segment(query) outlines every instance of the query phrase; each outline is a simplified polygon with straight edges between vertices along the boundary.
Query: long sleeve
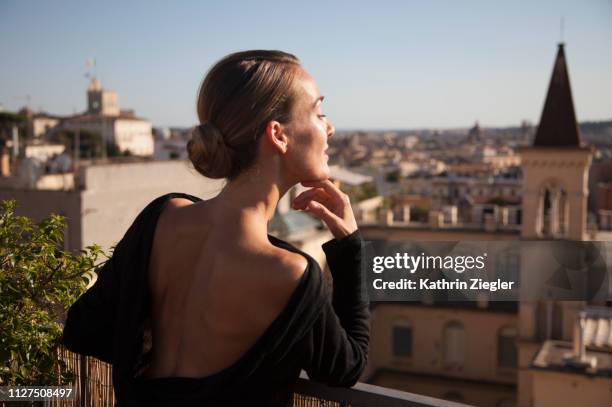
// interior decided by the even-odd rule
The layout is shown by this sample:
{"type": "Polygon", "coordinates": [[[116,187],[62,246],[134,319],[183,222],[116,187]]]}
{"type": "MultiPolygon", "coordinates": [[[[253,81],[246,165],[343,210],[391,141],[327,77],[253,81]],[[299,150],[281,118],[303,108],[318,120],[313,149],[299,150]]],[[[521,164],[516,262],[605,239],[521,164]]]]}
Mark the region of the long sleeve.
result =
{"type": "Polygon", "coordinates": [[[116,318],[117,296],[119,292],[118,286],[119,282],[115,272],[113,258],[110,258],[97,272],[98,276],[96,281],[69,309],[64,327],[62,341],[67,348],[74,352],[95,357],[106,362],[112,362],[113,337],[116,318]]]}
{"type": "Polygon", "coordinates": [[[362,269],[363,241],[358,231],[340,240],[331,240],[323,245],[333,279],[333,295],[326,303],[320,316],[304,339],[304,368],[311,380],[320,381],[332,386],[352,386],[357,382],[367,363],[370,333],[370,319],[369,304],[364,273],[362,269]]]}
{"type": "Polygon", "coordinates": [[[134,313],[137,306],[138,296],[136,290],[144,287],[136,268],[138,264],[145,264],[149,257],[148,252],[144,253],[142,246],[152,238],[150,229],[155,227],[156,218],[164,203],[176,194],[170,194],[156,199],[146,206],[137,216],[116,246],[110,259],[97,269],[97,281],[69,308],[63,332],[63,343],[71,351],[85,355],[92,356],[109,363],[115,362],[115,352],[116,334],[128,334],[125,319],[134,313]],[[128,300],[133,300],[133,304],[126,306],[128,300]],[[117,312],[123,303],[120,316],[117,312]],[[125,278],[131,276],[131,281],[125,278]]]}

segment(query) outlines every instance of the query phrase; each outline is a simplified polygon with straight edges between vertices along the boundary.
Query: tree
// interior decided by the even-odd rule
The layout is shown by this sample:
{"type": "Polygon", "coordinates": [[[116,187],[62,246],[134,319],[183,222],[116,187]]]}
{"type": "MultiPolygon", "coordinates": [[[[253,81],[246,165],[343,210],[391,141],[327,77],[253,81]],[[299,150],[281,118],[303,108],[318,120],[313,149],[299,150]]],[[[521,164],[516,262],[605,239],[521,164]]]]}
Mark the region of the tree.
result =
{"type": "MultiPolygon", "coordinates": [[[[85,129],[81,129],[79,132],[79,157],[83,158],[87,157],[96,158],[102,157],[104,141],[102,137],[99,133],[85,129]]],[[[63,131],[57,135],[57,139],[60,143],[64,144],[69,151],[73,152],[76,146],[76,132],[71,130],[67,131],[63,131]]]]}
{"type": "Polygon", "coordinates": [[[500,196],[496,197],[494,197],[489,199],[487,202],[487,203],[496,205],[501,206],[505,206],[511,204],[511,202],[507,201],[507,200],[500,196]]]}
{"type": "Polygon", "coordinates": [[[375,184],[371,182],[367,182],[357,186],[347,187],[345,185],[344,189],[347,194],[350,198],[352,202],[360,202],[367,199],[377,196],[378,192],[375,184]]]}
{"type": "Polygon", "coordinates": [[[66,311],[86,289],[98,258],[102,255],[108,258],[98,245],[89,246],[78,254],[73,254],[62,249],[65,221],[62,216],[52,214],[36,225],[26,216],[15,216],[16,200],[0,201],[0,385],[66,385],[74,379],[74,375],[67,367],[65,362],[57,357],[56,349],[60,342],[66,311]]]}
{"type": "Polygon", "coordinates": [[[395,170],[385,174],[385,179],[386,181],[391,183],[395,183],[399,182],[400,176],[400,172],[399,170],[395,170]]]}
{"type": "Polygon", "coordinates": [[[116,157],[121,156],[121,152],[116,144],[112,142],[108,141],[106,144],[107,153],[107,157],[116,157]]]}
{"type": "Polygon", "coordinates": [[[0,112],[0,146],[6,145],[6,141],[11,140],[13,133],[13,127],[17,127],[18,136],[20,141],[20,148],[18,154],[21,158],[25,153],[25,150],[23,146],[23,140],[25,140],[27,133],[27,116],[22,113],[0,112]]]}

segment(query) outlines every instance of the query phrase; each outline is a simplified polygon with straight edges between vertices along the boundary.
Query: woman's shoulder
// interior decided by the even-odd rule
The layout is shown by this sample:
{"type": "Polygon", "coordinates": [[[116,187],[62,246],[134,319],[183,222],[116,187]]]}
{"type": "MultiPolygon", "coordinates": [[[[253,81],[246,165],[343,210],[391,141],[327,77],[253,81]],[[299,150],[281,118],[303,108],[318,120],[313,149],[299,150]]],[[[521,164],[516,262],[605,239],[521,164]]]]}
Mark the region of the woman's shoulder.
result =
{"type": "Polygon", "coordinates": [[[326,295],[325,279],[317,262],[310,256],[289,243],[269,235],[268,237],[271,244],[267,249],[265,255],[258,255],[257,268],[262,278],[262,289],[265,294],[264,302],[278,311],[282,309],[296,307],[298,303],[309,302],[316,303],[319,296],[326,295]]]}
{"type": "Polygon", "coordinates": [[[264,256],[260,255],[256,261],[258,263],[257,267],[263,274],[263,282],[265,290],[270,296],[271,300],[281,307],[284,306],[292,295],[298,288],[310,266],[308,260],[302,255],[273,246],[272,245],[264,256]]]}
{"type": "Polygon", "coordinates": [[[310,271],[321,273],[321,268],[315,259],[308,254],[294,246],[290,243],[283,240],[272,235],[268,235],[269,241],[273,247],[273,254],[272,261],[279,265],[281,270],[283,270],[285,275],[290,277],[291,281],[297,281],[310,271]]]}

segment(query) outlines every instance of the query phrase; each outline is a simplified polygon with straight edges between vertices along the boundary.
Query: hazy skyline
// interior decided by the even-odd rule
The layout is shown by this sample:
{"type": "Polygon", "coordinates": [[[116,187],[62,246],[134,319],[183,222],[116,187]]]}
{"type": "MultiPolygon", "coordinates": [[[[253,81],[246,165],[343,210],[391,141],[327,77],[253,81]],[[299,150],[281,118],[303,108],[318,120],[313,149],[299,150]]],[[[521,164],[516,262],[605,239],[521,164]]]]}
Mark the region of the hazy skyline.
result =
{"type": "Polygon", "coordinates": [[[7,110],[16,110],[26,104],[25,95],[31,95],[31,107],[62,116],[86,109],[86,59],[96,58],[95,71],[104,88],[118,92],[120,106],[150,120],[154,126],[189,126],[196,123],[195,98],[200,81],[211,64],[230,52],[252,48],[279,49],[296,54],[318,83],[325,98],[324,111],[338,129],[378,129],[468,127],[477,119],[483,126],[515,126],[525,119],[538,124],[560,37],[560,19],[564,17],[564,42],[578,121],[612,119],[612,1],[581,1],[518,2],[507,3],[479,1],[381,1],[374,4],[363,2],[229,2],[115,2],[93,3],[66,1],[0,1],[0,104],[7,110]]]}

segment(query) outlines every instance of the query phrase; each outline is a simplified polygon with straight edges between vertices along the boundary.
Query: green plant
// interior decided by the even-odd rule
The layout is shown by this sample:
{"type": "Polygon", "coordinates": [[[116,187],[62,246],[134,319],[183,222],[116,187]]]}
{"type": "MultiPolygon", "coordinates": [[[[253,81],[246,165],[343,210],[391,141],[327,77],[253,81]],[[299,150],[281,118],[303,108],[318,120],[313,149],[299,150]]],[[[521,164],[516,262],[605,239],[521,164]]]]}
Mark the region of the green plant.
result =
{"type": "MultiPolygon", "coordinates": [[[[79,132],[79,157],[102,157],[103,153],[104,140],[99,133],[85,129],[81,129],[79,132]]],[[[76,149],[76,132],[71,130],[59,132],[56,137],[59,142],[65,145],[68,150],[72,152],[76,149]]]]}
{"type": "Polygon", "coordinates": [[[121,152],[116,144],[112,142],[108,141],[107,143],[106,141],[106,147],[107,157],[116,157],[121,156],[121,152]]]}
{"type": "Polygon", "coordinates": [[[496,205],[501,206],[505,206],[510,204],[511,203],[499,195],[498,197],[494,197],[489,199],[487,202],[487,203],[496,205]]]}
{"type": "Polygon", "coordinates": [[[58,358],[56,349],[60,342],[66,310],[85,291],[96,263],[101,254],[107,257],[98,245],[89,246],[75,255],[62,249],[65,221],[62,216],[52,214],[37,224],[27,217],[14,215],[16,200],[0,201],[0,385],[62,385],[70,383],[75,375],[67,369],[66,363],[58,358]]]}
{"type": "Polygon", "coordinates": [[[367,199],[377,196],[378,192],[375,184],[371,182],[367,182],[369,183],[364,183],[357,186],[343,188],[349,196],[352,202],[360,202],[367,199]]]}

